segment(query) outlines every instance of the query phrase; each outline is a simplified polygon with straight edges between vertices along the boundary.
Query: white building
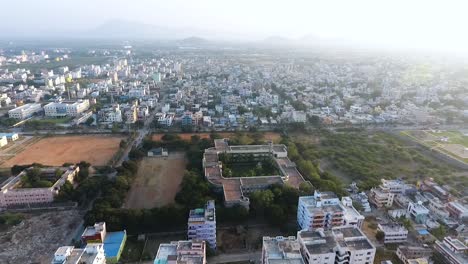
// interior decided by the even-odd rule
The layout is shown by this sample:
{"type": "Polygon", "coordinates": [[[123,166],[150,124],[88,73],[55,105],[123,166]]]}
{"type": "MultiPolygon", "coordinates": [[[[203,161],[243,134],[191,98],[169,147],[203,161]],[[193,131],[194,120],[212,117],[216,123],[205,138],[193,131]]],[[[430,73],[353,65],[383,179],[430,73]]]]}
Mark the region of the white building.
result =
{"type": "Polygon", "coordinates": [[[337,263],[344,264],[372,264],[374,260],[376,249],[366,236],[362,232],[361,230],[355,227],[337,227],[327,231],[323,231],[322,229],[318,229],[315,231],[299,231],[297,236],[300,244],[301,250],[305,263],[312,264],[333,264],[337,263]]]}
{"type": "Polygon", "coordinates": [[[286,237],[278,236],[276,237],[263,237],[262,256],[261,263],[264,264],[288,263],[291,264],[304,264],[300,249],[300,245],[295,236],[286,237]]]}
{"type": "Polygon", "coordinates": [[[0,138],[0,147],[2,147],[8,144],[8,141],[6,136],[5,135],[1,135],[0,138]]]}
{"type": "Polygon", "coordinates": [[[44,106],[44,108],[45,116],[52,117],[75,117],[79,115],[89,109],[90,104],[88,99],[84,99],[86,100],[81,100],[73,102],[52,102],[44,106]]]}
{"type": "Polygon", "coordinates": [[[408,205],[407,212],[409,216],[413,217],[416,223],[421,224],[425,224],[429,214],[429,211],[420,201],[416,203],[412,202],[411,201],[408,205]]]}
{"type": "Polygon", "coordinates": [[[378,229],[384,233],[384,244],[397,243],[403,243],[407,241],[408,231],[406,228],[401,225],[397,224],[378,224],[378,229]]]}
{"type": "Polygon", "coordinates": [[[98,119],[100,123],[119,123],[123,122],[122,116],[122,112],[120,108],[120,105],[116,104],[110,107],[101,109],[98,113],[98,119]]]}
{"type": "Polygon", "coordinates": [[[321,192],[315,191],[313,196],[303,196],[299,197],[297,218],[298,224],[302,230],[313,230],[318,228],[327,229],[338,226],[352,226],[361,227],[365,218],[352,206],[352,200],[348,197],[343,197],[342,201],[339,200],[335,193],[329,192],[321,192]]]}
{"type": "Polygon", "coordinates": [[[436,241],[434,246],[435,250],[442,254],[446,261],[443,263],[456,264],[464,264],[468,263],[468,253],[467,255],[468,247],[457,239],[449,237],[445,237],[443,241],[436,241]]]}
{"type": "Polygon", "coordinates": [[[214,200],[211,200],[206,203],[205,208],[199,208],[190,210],[188,222],[188,230],[187,235],[190,240],[202,240],[207,242],[212,249],[216,249],[216,219],[215,204],[214,200]]]}
{"type": "Polygon", "coordinates": [[[396,195],[404,193],[407,187],[402,181],[396,180],[389,180],[381,179],[382,182],[380,186],[376,188],[372,188],[370,192],[369,198],[371,203],[372,203],[378,207],[391,207],[396,195]]]}
{"type": "Polygon", "coordinates": [[[22,106],[20,106],[8,111],[9,117],[9,118],[22,119],[20,120],[26,119],[32,116],[33,114],[38,113],[42,111],[42,106],[38,103],[29,103],[31,104],[26,104],[22,106]]]}
{"type": "Polygon", "coordinates": [[[58,248],[54,255],[54,258],[51,263],[54,264],[75,264],[79,263],[96,264],[105,264],[106,260],[104,252],[104,247],[102,243],[92,243],[86,245],[85,249],[79,248],[75,248],[72,246],[65,246],[58,248]]]}
{"type": "Polygon", "coordinates": [[[159,245],[158,251],[154,260],[153,264],[178,264],[182,263],[193,264],[206,264],[206,241],[188,240],[190,241],[176,241],[169,243],[163,243],[159,245]]]}

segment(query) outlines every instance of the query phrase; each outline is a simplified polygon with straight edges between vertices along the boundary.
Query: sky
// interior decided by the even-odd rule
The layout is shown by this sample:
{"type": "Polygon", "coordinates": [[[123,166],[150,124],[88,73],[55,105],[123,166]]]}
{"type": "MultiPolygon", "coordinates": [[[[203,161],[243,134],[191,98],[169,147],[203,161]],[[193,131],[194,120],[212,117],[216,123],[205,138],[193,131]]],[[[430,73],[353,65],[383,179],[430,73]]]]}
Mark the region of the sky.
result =
{"type": "Polygon", "coordinates": [[[258,40],[271,36],[280,36],[290,38],[300,38],[307,34],[323,38],[344,39],[349,41],[394,47],[417,47],[438,49],[468,51],[467,17],[468,1],[460,0],[393,0],[389,1],[369,0],[247,0],[85,0],[74,1],[54,0],[2,0],[1,6],[3,11],[0,17],[0,38],[20,35],[24,37],[41,36],[45,37],[64,32],[77,35],[97,27],[111,20],[118,19],[144,23],[174,29],[189,29],[196,33],[201,33],[212,38],[224,38],[229,35],[241,39],[258,40]]]}

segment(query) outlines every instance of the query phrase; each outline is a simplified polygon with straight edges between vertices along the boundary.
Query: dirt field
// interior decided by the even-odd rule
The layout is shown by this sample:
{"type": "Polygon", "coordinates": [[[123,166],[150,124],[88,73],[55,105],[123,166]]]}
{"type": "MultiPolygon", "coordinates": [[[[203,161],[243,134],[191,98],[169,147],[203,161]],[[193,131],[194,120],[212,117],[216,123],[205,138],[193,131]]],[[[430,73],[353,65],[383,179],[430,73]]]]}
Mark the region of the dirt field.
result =
{"type": "MultiPolygon", "coordinates": [[[[209,139],[210,137],[210,133],[180,133],[176,134],[179,136],[184,140],[190,140],[192,135],[197,135],[202,139],[209,139]]],[[[271,132],[263,132],[265,133],[259,132],[264,135],[264,139],[266,140],[270,140],[276,142],[277,142],[281,139],[281,135],[279,133],[271,132]]],[[[218,132],[215,134],[217,134],[223,137],[228,138],[234,134],[235,133],[229,132],[218,132]]],[[[152,137],[153,140],[156,141],[162,140],[161,139],[164,134],[153,134],[152,137]]]]}
{"type": "Polygon", "coordinates": [[[168,157],[148,157],[143,159],[140,163],[138,173],[129,193],[128,193],[124,208],[151,208],[164,206],[173,203],[180,184],[182,180],[186,164],[184,153],[170,153],[168,157]]]}
{"type": "Polygon", "coordinates": [[[69,245],[71,238],[74,236],[82,217],[77,210],[70,210],[66,211],[58,211],[27,215],[24,221],[18,225],[11,228],[9,230],[0,232],[0,243],[2,246],[0,250],[0,263],[10,264],[17,263],[51,263],[54,253],[59,246],[69,245]]]}
{"type": "Polygon", "coordinates": [[[74,163],[82,161],[86,161],[96,166],[106,165],[108,161],[112,158],[119,148],[119,143],[125,137],[107,136],[87,135],[85,136],[60,136],[43,138],[37,142],[27,147],[22,151],[17,154],[0,165],[0,167],[10,167],[17,164],[30,164],[35,162],[46,165],[57,166],[67,162],[74,163]]]}

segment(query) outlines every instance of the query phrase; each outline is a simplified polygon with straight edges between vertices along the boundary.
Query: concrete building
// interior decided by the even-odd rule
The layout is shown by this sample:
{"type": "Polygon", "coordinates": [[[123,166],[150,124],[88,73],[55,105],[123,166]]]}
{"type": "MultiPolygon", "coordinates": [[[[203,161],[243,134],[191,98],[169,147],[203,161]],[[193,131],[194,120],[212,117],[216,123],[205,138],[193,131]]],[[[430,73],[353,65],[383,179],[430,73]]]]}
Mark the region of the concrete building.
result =
{"type": "Polygon", "coordinates": [[[468,218],[468,208],[462,204],[458,202],[454,201],[447,203],[447,209],[450,215],[456,219],[461,220],[467,218],[468,218]]]}
{"type": "Polygon", "coordinates": [[[406,228],[401,225],[397,224],[379,224],[378,226],[378,230],[382,231],[385,235],[384,240],[384,244],[399,243],[403,243],[407,241],[408,231],[406,228]]]}
{"type": "Polygon", "coordinates": [[[1,135],[3,136],[0,136],[0,147],[2,147],[8,144],[8,141],[6,136],[5,135],[1,135]]]}
{"type": "Polygon", "coordinates": [[[376,249],[366,236],[362,232],[361,230],[355,227],[336,227],[331,230],[325,231],[322,229],[318,229],[314,231],[299,231],[297,235],[304,261],[304,263],[311,264],[333,264],[337,263],[344,264],[372,264],[374,260],[376,249]]]}
{"type": "Polygon", "coordinates": [[[163,243],[159,245],[158,251],[154,260],[154,264],[179,264],[183,263],[198,264],[206,264],[206,242],[199,240],[190,240],[186,241],[176,241],[169,243],[163,243]]]}
{"type": "Polygon", "coordinates": [[[313,230],[318,228],[329,229],[338,226],[355,226],[361,228],[364,218],[352,205],[352,200],[348,197],[343,197],[342,201],[339,200],[335,193],[329,192],[323,192],[315,191],[313,196],[303,196],[299,197],[298,206],[297,219],[299,227],[303,230],[313,230]]]}
{"type": "Polygon", "coordinates": [[[4,137],[6,137],[8,141],[15,141],[19,139],[19,135],[16,133],[0,133],[0,137],[6,136],[4,137]]]}
{"type": "Polygon", "coordinates": [[[90,105],[89,100],[85,99],[86,100],[81,100],[73,102],[62,101],[60,102],[52,102],[44,106],[44,110],[45,116],[52,117],[75,117],[79,115],[85,111],[88,110],[90,105]]]}
{"type": "Polygon", "coordinates": [[[402,245],[397,248],[397,252],[396,253],[399,259],[405,264],[410,264],[416,260],[426,259],[426,260],[431,257],[432,253],[432,249],[428,247],[422,247],[406,246],[402,245]]]}
{"type": "Polygon", "coordinates": [[[98,243],[103,245],[106,261],[108,263],[117,263],[120,259],[124,247],[126,242],[127,236],[126,230],[114,232],[107,232],[106,226],[106,222],[99,222],[91,226],[86,227],[84,231],[81,236],[82,243],[89,244],[98,243]]]}
{"type": "Polygon", "coordinates": [[[17,205],[24,205],[38,203],[48,203],[53,202],[54,198],[59,192],[61,186],[67,181],[72,183],[79,170],[79,166],[72,166],[68,167],[60,167],[40,168],[41,178],[48,179],[54,179],[59,169],[63,172],[59,179],[53,182],[53,186],[41,188],[24,188],[22,185],[22,177],[26,175],[31,168],[25,169],[15,177],[10,178],[9,180],[5,181],[0,190],[0,207],[7,207],[17,205]]]}
{"type": "Polygon", "coordinates": [[[305,264],[301,254],[300,245],[295,236],[285,237],[280,236],[276,237],[263,237],[262,254],[261,264],[277,264],[281,263],[298,264],[305,264]]]}
{"type": "Polygon", "coordinates": [[[384,207],[391,207],[396,195],[404,193],[407,187],[402,181],[398,180],[388,180],[382,179],[379,187],[371,189],[369,197],[370,202],[379,208],[384,207]]]}
{"type": "Polygon", "coordinates": [[[215,147],[206,149],[203,158],[203,165],[205,177],[216,188],[223,192],[225,206],[230,207],[235,205],[239,205],[248,208],[250,203],[249,199],[247,195],[252,192],[258,190],[263,190],[274,184],[283,184],[288,183],[293,187],[298,188],[303,183],[310,184],[310,182],[304,180],[304,179],[297,169],[296,164],[288,159],[286,146],[281,144],[247,145],[230,146],[227,139],[215,139],[215,147]],[[227,177],[223,177],[223,165],[220,159],[220,155],[228,156],[235,162],[248,159],[250,162],[270,160],[278,170],[276,175],[265,175],[250,177],[237,177],[234,175],[227,177]]]}
{"type": "Polygon", "coordinates": [[[429,210],[420,202],[414,203],[415,202],[411,202],[408,204],[407,213],[408,215],[414,218],[415,222],[419,224],[423,224],[425,223],[427,219],[429,214],[429,210]]]}
{"type": "Polygon", "coordinates": [[[100,123],[119,123],[123,122],[122,113],[121,109],[119,104],[115,104],[110,107],[101,109],[98,113],[98,119],[100,123]]]}
{"type": "Polygon", "coordinates": [[[449,237],[445,237],[443,241],[435,241],[434,249],[442,255],[447,263],[452,264],[464,264],[468,263],[468,253],[467,255],[468,247],[457,239],[449,237]]]}
{"type": "Polygon", "coordinates": [[[20,119],[22,120],[30,117],[37,113],[41,112],[43,110],[40,104],[38,103],[29,103],[31,104],[27,104],[20,106],[8,111],[9,118],[20,119]]]}
{"type": "Polygon", "coordinates": [[[103,243],[105,239],[107,232],[106,227],[106,223],[104,222],[98,222],[91,226],[86,227],[81,236],[81,240],[85,243],[103,243]]]}
{"type": "Polygon", "coordinates": [[[58,248],[54,255],[54,258],[51,263],[54,264],[75,264],[79,263],[100,264],[106,264],[106,260],[104,252],[104,248],[103,244],[99,243],[89,244],[83,249],[81,248],[75,248],[72,246],[65,246],[58,248]]]}
{"type": "Polygon", "coordinates": [[[188,222],[188,230],[187,235],[190,240],[202,240],[206,241],[209,245],[211,249],[216,250],[216,219],[215,204],[214,200],[209,200],[206,204],[204,208],[199,208],[190,210],[188,222]]]}

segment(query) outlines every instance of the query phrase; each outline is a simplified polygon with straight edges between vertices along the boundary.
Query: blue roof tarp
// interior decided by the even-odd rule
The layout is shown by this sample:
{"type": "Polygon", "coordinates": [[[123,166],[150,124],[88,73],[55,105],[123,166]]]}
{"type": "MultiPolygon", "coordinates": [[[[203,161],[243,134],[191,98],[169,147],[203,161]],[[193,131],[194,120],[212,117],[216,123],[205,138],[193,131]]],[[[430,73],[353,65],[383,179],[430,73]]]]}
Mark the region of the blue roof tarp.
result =
{"type": "Polygon", "coordinates": [[[121,247],[121,245],[124,241],[126,234],[123,230],[118,232],[110,232],[106,234],[106,237],[104,243],[104,251],[107,258],[113,257],[117,256],[121,247]]]}

